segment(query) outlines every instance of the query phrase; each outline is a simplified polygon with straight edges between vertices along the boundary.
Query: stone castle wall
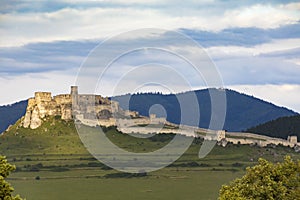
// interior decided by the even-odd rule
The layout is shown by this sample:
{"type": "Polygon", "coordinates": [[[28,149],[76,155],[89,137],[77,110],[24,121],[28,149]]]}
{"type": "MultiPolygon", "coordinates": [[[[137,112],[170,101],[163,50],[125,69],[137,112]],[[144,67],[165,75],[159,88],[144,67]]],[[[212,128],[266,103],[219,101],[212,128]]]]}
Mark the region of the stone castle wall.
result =
{"type": "Polygon", "coordinates": [[[50,92],[35,92],[35,98],[34,98],[37,103],[44,102],[48,102],[52,100],[52,97],[50,92]]]}
{"type": "Polygon", "coordinates": [[[72,118],[72,99],[70,94],[66,94],[54,96],[53,99],[50,92],[36,92],[34,98],[30,98],[28,101],[28,105],[26,111],[23,122],[23,127],[28,128],[35,129],[39,127],[42,123],[44,118],[48,116],[53,116],[60,115],[62,119],[67,120],[73,119],[72,118]]]}
{"type": "Polygon", "coordinates": [[[116,126],[116,121],[114,118],[113,113],[118,112],[119,115],[123,115],[126,117],[139,117],[138,112],[130,111],[125,111],[119,108],[119,103],[114,101],[110,101],[108,98],[104,98],[99,95],[85,94],[78,94],[78,88],[75,86],[71,86],[71,90],[70,94],[63,94],[57,95],[53,97],[50,92],[35,92],[34,98],[29,98],[28,104],[24,118],[22,123],[25,128],[29,128],[34,129],[38,128],[42,123],[44,118],[48,116],[61,116],[61,119],[65,120],[69,120],[73,118],[73,114],[76,116],[82,116],[81,120],[89,124],[97,124],[103,126],[116,126]],[[102,120],[95,119],[97,118],[102,120]]]}
{"type": "Polygon", "coordinates": [[[63,94],[55,96],[54,96],[53,100],[54,98],[54,100],[58,105],[63,104],[72,104],[72,98],[70,94],[63,94]]]}

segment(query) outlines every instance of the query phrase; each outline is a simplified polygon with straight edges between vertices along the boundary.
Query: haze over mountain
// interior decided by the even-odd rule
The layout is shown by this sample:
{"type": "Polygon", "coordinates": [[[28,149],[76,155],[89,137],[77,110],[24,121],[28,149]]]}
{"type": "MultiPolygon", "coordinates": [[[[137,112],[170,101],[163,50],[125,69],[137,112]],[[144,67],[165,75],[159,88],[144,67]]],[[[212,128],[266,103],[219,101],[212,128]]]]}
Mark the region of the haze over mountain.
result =
{"type": "Polygon", "coordinates": [[[270,121],[248,129],[247,131],[259,134],[268,135],[266,136],[276,137],[280,138],[287,139],[288,136],[293,135],[298,136],[296,137],[300,138],[300,115],[295,115],[297,116],[282,117],[275,120],[270,121]]]}
{"type": "MultiPolygon", "coordinates": [[[[254,97],[231,90],[226,89],[227,107],[226,117],[224,127],[225,130],[232,131],[241,131],[253,126],[273,120],[283,116],[290,116],[295,115],[298,113],[283,107],[279,107],[273,104],[254,97]]],[[[161,104],[164,108],[166,112],[168,121],[178,124],[181,118],[180,107],[177,97],[188,102],[192,92],[185,92],[180,94],[174,95],[175,94],[166,95],[155,93],[136,94],[132,95],[129,104],[129,109],[137,111],[142,115],[149,116],[149,109],[156,104],[161,104]]],[[[209,126],[211,115],[211,102],[208,88],[207,89],[195,91],[199,104],[200,112],[200,120],[199,127],[208,128],[209,126]]],[[[114,100],[119,101],[122,108],[126,107],[126,103],[130,97],[130,95],[125,95],[112,98],[114,100]]],[[[194,119],[185,119],[186,125],[193,125],[194,119]]],[[[194,104],[189,104],[186,109],[190,110],[194,110],[194,104]]],[[[221,92],[216,89],[211,89],[215,92],[221,92]]]]}

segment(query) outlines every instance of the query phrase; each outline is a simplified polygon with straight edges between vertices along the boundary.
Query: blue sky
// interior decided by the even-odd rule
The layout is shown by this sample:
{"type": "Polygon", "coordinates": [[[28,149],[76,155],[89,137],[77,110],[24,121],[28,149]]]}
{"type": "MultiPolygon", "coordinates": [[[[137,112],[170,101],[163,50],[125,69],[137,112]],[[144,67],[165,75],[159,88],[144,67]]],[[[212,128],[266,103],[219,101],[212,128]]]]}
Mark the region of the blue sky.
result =
{"type": "MultiPolygon", "coordinates": [[[[34,91],[51,91],[56,94],[69,92],[69,86],[74,84],[79,68],[91,51],[100,43],[111,37],[127,31],[144,28],[163,28],[167,33],[159,37],[163,40],[171,40],[167,36],[168,31],[174,31],[184,34],[198,42],[204,49],[215,64],[220,73],[225,87],[237,90],[295,110],[300,113],[300,4],[296,1],[235,1],[207,0],[201,1],[193,0],[189,1],[169,0],[117,0],[113,1],[103,0],[98,1],[68,0],[55,1],[37,0],[33,1],[5,0],[0,0],[0,74],[1,94],[0,105],[7,104],[33,96],[34,91]]],[[[120,61],[118,72],[122,73],[129,65],[141,65],[145,60],[139,58],[142,54],[132,54],[126,59],[120,61]]],[[[125,39],[119,43],[129,45],[145,40],[153,40],[149,38],[136,38],[132,40],[125,39]]],[[[163,64],[176,64],[175,60],[167,56],[156,58],[163,64]]],[[[102,95],[111,95],[109,82],[106,82],[106,90],[102,90],[102,95]]],[[[192,84],[193,89],[206,87],[199,81],[192,84]]],[[[184,67],[187,74],[193,79],[193,73],[184,67]]],[[[151,76],[156,76],[156,70],[147,72],[151,76]]],[[[185,90],[178,84],[177,91],[185,90]]]]}

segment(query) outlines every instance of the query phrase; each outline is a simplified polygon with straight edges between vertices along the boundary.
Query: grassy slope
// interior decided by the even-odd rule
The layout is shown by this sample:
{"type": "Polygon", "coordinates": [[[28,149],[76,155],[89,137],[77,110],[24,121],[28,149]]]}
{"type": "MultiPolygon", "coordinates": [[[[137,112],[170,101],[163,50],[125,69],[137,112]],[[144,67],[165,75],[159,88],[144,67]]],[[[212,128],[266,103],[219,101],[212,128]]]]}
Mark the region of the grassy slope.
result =
{"type": "MultiPolygon", "coordinates": [[[[146,177],[132,178],[122,178],[120,173],[106,167],[90,155],[83,146],[76,132],[73,122],[66,122],[56,118],[49,118],[40,128],[33,130],[18,127],[18,123],[11,128],[5,135],[0,137],[0,153],[8,156],[9,161],[17,165],[18,171],[12,174],[9,181],[13,184],[17,192],[29,200],[72,199],[157,199],[216,199],[221,185],[243,174],[245,167],[255,164],[260,156],[272,161],[279,161],[287,154],[299,159],[300,155],[295,153],[292,149],[280,147],[272,148],[251,147],[247,145],[230,145],[225,148],[216,146],[204,160],[197,157],[202,141],[197,139],[182,157],[169,167],[150,173],[146,177]],[[118,178],[106,178],[106,175],[117,174],[118,178]],[[39,176],[41,180],[34,180],[39,176]]],[[[106,131],[107,136],[117,145],[127,150],[138,152],[150,151],[161,147],[169,142],[173,136],[163,135],[148,139],[135,138],[118,132],[113,128],[106,131]]]]}

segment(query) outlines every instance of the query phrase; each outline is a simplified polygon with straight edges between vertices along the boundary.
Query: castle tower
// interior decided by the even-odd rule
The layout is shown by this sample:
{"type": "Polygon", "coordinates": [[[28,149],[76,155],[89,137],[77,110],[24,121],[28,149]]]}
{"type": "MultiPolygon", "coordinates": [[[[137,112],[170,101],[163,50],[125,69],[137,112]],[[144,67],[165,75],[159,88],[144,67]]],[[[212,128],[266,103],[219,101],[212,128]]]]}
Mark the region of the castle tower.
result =
{"type": "Polygon", "coordinates": [[[71,92],[72,102],[73,108],[77,108],[78,104],[78,86],[71,86],[71,92]]]}
{"type": "Polygon", "coordinates": [[[297,144],[297,136],[288,136],[288,140],[287,138],[288,142],[289,142],[293,144],[297,144]]]}
{"type": "Polygon", "coordinates": [[[221,140],[226,138],[226,131],[224,130],[218,130],[217,133],[217,141],[221,141],[221,140]]]}

